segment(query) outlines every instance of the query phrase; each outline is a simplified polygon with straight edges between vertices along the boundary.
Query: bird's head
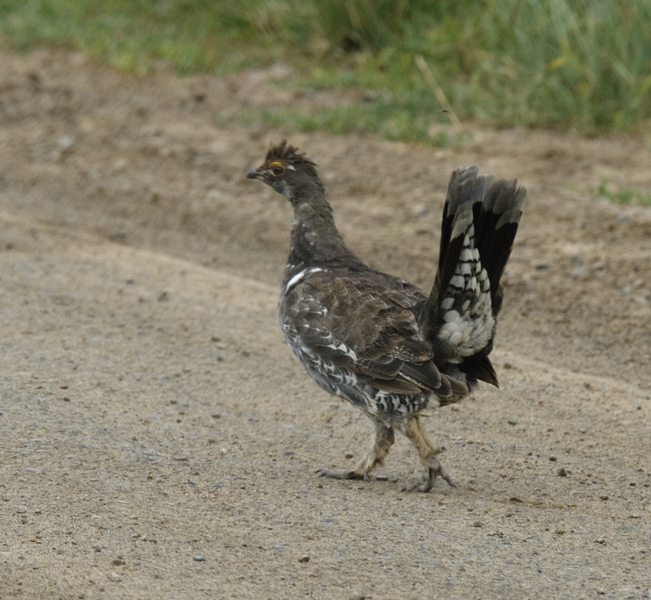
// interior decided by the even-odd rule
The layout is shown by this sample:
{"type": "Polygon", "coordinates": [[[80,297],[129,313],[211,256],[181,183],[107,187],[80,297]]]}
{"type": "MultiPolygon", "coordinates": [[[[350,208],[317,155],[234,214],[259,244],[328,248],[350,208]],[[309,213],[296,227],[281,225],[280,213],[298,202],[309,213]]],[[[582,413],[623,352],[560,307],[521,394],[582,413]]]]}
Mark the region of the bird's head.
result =
{"type": "Polygon", "coordinates": [[[297,193],[302,189],[317,186],[323,190],[321,182],[315,169],[316,165],[296,148],[284,141],[276,146],[271,146],[262,165],[256,169],[252,169],[247,172],[247,178],[258,179],[269,185],[276,191],[292,202],[296,199],[297,193]]]}

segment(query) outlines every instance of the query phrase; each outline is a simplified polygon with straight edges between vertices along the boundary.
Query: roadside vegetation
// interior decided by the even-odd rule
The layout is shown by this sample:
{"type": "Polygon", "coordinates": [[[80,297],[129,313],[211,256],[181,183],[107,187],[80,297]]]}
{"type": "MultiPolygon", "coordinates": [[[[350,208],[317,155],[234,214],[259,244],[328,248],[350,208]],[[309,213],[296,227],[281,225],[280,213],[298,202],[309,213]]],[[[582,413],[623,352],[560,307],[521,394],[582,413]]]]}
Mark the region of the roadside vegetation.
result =
{"type": "Polygon", "coordinates": [[[598,187],[594,194],[596,197],[605,198],[615,203],[624,204],[635,203],[642,206],[647,206],[651,207],[651,191],[646,191],[640,188],[631,186],[626,186],[616,190],[610,189],[606,182],[602,181],[598,187]]]}
{"type": "Polygon", "coordinates": [[[359,88],[360,101],[348,107],[332,107],[316,114],[266,113],[262,118],[302,129],[373,132],[386,138],[442,145],[450,140],[435,124],[471,120],[493,126],[521,126],[575,130],[587,135],[618,131],[643,137],[651,137],[651,0],[616,2],[607,0],[273,0],[103,0],[0,0],[0,43],[4,48],[25,49],[45,45],[73,48],[122,70],[145,74],[165,62],[181,74],[230,71],[282,61],[292,67],[297,79],[291,84],[305,88],[359,88]]]}

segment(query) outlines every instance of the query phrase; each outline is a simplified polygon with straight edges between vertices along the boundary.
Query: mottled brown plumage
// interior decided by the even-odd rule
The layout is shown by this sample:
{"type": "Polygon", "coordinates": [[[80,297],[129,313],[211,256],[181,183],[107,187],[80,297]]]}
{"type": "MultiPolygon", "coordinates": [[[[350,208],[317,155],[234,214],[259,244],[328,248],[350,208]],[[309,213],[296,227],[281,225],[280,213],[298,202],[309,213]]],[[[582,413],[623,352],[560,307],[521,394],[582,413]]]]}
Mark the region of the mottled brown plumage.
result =
{"type": "Polygon", "coordinates": [[[285,142],[269,149],[263,164],[246,175],[265,182],[291,202],[294,212],[290,250],[279,302],[279,319],[288,343],[313,379],[326,390],[351,402],[369,416],[377,428],[372,448],[351,471],[321,471],[325,475],[343,478],[365,478],[383,459],[394,440],[394,428],[404,433],[416,447],[427,474],[421,490],[430,490],[438,474],[454,485],[435,456],[441,451],[426,440],[419,417],[428,408],[460,400],[480,379],[497,386],[497,377],[488,357],[503,296],[499,281],[511,250],[526,192],[513,181],[495,181],[489,176],[478,177],[476,167],[465,167],[452,173],[444,211],[438,270],[430,295],[400,278],[370,269],[347,248],[337,228],[314,163],[285,142]]]}

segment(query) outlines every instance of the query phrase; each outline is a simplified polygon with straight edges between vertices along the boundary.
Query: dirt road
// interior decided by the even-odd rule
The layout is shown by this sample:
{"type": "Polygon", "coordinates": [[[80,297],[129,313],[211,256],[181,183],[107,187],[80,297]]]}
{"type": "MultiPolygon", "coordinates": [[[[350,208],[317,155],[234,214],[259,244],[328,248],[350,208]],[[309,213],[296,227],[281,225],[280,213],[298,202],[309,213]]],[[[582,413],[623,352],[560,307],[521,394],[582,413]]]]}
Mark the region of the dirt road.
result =
{"type": "Polygon", "coordinates": [[[317,468],[349,465],[367,448],[372,431],[362,414],[316,388],[286,347],[275,318],[277,294],[288,245],[290,207],[270,190],[243,178],[246,169],[259,163],[268,144],[289,134],[257,122],[244,126],[233,116],[265,108],[347,100],[345,95],[293,93],[268,81],[292,75],[283,67],[222,78],[129,77],[90,63],[76,54],[39,52],[23,56],[0,55],[0,300],[2,378],[0,401],[0,598],[265,598],[368,599],[650,598],[651,594],[651,208],[614,205],[594,197],[598,186],[651,188],[651,148],[638,140],[592,140],[546,132],[487,130],[468,125],[473,137],[457,146],[439,150],[354,137],[293,133],[290,139],[317,161],[344,237],[367,263],[429,287],[435,271],[440,215],[449,173],[460,164],[480,163],[482,171],[519,179],[530,192],[506,278],[506,295],[494,354],[501,390],[483,387],[464,403],[436,411],[426,423],[432,438],[448,448],[442,460],[460,487],[437,486],[430,494],[400,492],[421,474],[415,452],[400,438],[381,471],[389,481],[345,482],[318,478],[317,468]]]}

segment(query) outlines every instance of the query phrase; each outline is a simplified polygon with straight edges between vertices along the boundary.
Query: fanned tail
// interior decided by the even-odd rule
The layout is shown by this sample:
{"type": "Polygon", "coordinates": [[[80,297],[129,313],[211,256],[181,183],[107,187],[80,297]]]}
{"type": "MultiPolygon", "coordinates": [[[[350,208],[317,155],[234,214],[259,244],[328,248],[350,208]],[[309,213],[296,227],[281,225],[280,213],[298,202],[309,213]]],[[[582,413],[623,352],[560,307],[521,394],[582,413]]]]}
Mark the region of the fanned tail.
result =
{"type": "Polygon", "coordinates": [[[451,176],[443,216],[438,272],[423,314],[429,337],[438,356],[446,357],[451,365],[450,374],[455,377],[463,375],[469,384],[482,380],[497,386],[497,377],[488,357],[492,348],[497,316],[501,307],[503,296],[500,281],[511,251],[527,190],[516,185],[516,180],[496,180],[489,176],[477,177],[477,166],[468,166],[457,170],[451,176]]]}

